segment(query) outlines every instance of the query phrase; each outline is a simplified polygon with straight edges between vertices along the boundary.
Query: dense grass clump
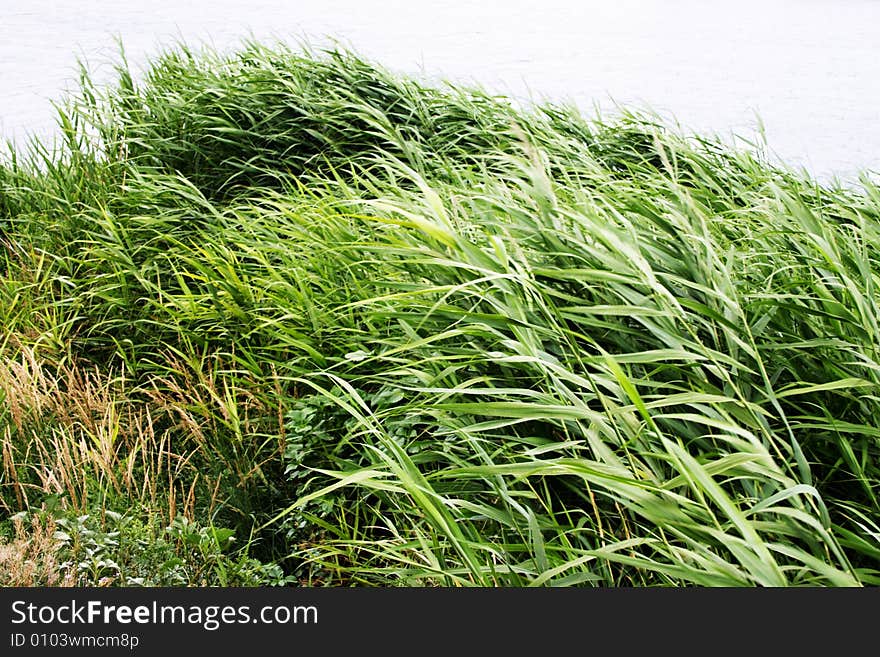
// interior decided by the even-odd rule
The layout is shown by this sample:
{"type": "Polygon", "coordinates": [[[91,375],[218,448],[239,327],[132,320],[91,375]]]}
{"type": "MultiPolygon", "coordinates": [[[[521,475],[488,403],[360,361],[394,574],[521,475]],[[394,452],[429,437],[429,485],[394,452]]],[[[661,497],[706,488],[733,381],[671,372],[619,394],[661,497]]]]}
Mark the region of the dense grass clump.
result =
{"type": "MultiPolygon", "coordinates": [[[[63,139],[54,150],[37,145],[0,167],[0,322],[1,505],[10,514],[24,511],[67,527],[88,516],[92,533],[136,527],[184,565],[199,548],[211,571],[174,570],[179,583],[255,581],[337,585],[872,585],[880,583],[880,309],[880,189],[866,177],[858,189],[824,185],[711,139],[682,136],[643,114],[588,120],[571,109],[549,105],[525,109],[479,91],[433,86],[391,74],[347,52],[305,52],[251,45],[232,55],[176,49],[159,57],[138,83],[123,65],[114,89],[83,88],[60,112],[63,139]]],[[[117,561],[143,581],[170,581],[131,549],[117,561]]],[[[85,576],[68,571],[46,581],[85,576]]]]}

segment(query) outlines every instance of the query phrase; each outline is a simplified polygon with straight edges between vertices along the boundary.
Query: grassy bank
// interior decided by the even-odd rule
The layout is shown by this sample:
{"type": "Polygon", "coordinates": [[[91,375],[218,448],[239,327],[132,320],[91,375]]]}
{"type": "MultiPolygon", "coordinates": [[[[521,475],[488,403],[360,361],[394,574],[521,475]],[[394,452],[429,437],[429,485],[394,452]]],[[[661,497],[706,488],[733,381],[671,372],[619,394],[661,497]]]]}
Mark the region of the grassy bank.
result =
{"type": "Polygon", "coordinates": [[[249,45],[231,56],[177,49],[157,58],[139,83],[121,65],[118,84],[106,91],[88,83],[60,112],[64,140],[57,148],[34,147],[0,168],[0,442],[0,507],[7,518],[0,567],[9,581],[83,584],[530,585],[691,586],[880,584],[880,350],[878,324],[880,189],[866,179],[858,189],[829,187],[708,139],[683,136],[640,114],[588,120],[572,110],[548,105],[525,110],[485,93],[403,79],[345,52],[303,52],[249,45]]]}

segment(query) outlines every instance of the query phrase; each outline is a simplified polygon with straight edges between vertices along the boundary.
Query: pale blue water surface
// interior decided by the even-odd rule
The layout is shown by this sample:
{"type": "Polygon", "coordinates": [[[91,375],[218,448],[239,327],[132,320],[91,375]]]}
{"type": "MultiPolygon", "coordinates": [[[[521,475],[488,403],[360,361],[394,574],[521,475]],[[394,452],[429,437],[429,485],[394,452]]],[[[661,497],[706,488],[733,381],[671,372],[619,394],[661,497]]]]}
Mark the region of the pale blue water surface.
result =
{"type": "Polygon", "coordinates": [[[51,100],[76,83],[76,57],[86,58],[100,80],[110,80],[116,52],[115,37],[121,37],[134,68],[142,67],[151,54],[181,38],[191,44],[210,43],[221,49],[233,48],[248,36],[294,41],[304,38],[317,45],[332,36],[393,70],[473,83],[523,99],[544,97],[575,102],[591,113],[595,104],[612,112],[615,103],[649,107],[693,130],[754,139],[761,119],[768,146],[780,159],[824,177],[852,178],[859,170],[880,170],[880,0],[614,0],[610,1],[516,0],[325,0],[319,1],[241,0],[0,0],[0,136],[22,144],[27,134],[51,135],[55,127],[51,100]]]}

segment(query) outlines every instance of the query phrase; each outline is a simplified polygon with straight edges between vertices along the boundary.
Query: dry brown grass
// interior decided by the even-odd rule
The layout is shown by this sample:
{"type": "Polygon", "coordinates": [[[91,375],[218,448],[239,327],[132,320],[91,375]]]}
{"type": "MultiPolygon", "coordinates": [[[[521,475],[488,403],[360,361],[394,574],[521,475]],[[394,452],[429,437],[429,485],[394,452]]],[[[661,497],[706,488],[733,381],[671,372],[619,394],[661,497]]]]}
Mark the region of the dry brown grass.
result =
{"type": "MultiPolygon", "coordinates": [[[[267,411],[255,394],[241,386],[229,387],[217,362],[185,363],[168,354],[167,368],[172,375],[158,379],[140,395],[131,393],[123,372],[114,376],[68,361],[58,365],[40,358],[38,348],[19,344],[0,353],[0,507],[11,513],[29,508],[47,495],[60,495],[66,505],[83,514],[100,494],[108,492],[142,502],[151,509],[167,508],[170,520],[179,515],[194,518],[197,489],[214,491],[210,500],[197,500],[213,509],[218,502],[220,483],[193,465],[197,453],[210,460],[217,457],[215,435],[235,435],[227,465],[242,486],[250,477],[261,476],[261,463],[250,458],[252,431],[267,411]]],[[[283,416],[279,407],[278,416],[278,454],[283,448],[283,416]]]]}
{"type": "Polygon", "coordinates": [[[10,542],[0,543],[0,586],[8,587],[17,586],[25,587],[38,586],[75,586],[75,578],[64,572],[59,559],[60,542],[54,536],[56,528],[53,520],[33,516],[29,524],[19,518],[14,519],[15,536],[10,542]]]}
{"type": "MultiPolygon", "coordinates": [[[[158,502],[168,494],[183,499],[183,509],[192,511],[194,494],[189,486],[184,489],[177,482],[190,466],[191,454],[181,455],[175,451],[168,431],[157,431],[154,420],[156,409],[151,403],[134,399],[126,388],[124,376],[113,376],[86,369],[74,363],[56,367],[40,360],[34,347],[19,346],[14,357],[0,357],[0,456],[2,460],[0,485],[13,493],[3,497],[13,499],[17,509],[27,509],[36,500],[48,494],[61,494],[75,510],[84,511],[99,491],[107,491],[142,501],[154,508],[166,506],[158,502]]],[[[12,508],[0,498],[0,503],[12,513],[12,508]]]]}

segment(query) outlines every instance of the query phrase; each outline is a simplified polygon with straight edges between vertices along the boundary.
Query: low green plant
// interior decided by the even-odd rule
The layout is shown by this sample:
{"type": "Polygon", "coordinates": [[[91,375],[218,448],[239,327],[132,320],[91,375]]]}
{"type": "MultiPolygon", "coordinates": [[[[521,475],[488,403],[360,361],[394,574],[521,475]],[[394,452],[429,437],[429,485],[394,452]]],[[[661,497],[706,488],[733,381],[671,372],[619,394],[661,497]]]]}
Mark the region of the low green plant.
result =
{"type": "Polygon", "coordinates": [[[236,546],[234,530],[202,525],[178,515],[170,525],[163,526],[157,517],[129,512],[122,514],[103,508],[94,509],[94,513],[78,514],[55,507],[17,514],[20,522],[53,527],[53,571],[48,581],[61,581],[77,586],[274,586],[288,582],[278,565],[261,563],[248,555],[248,545],[236,546]]]}

